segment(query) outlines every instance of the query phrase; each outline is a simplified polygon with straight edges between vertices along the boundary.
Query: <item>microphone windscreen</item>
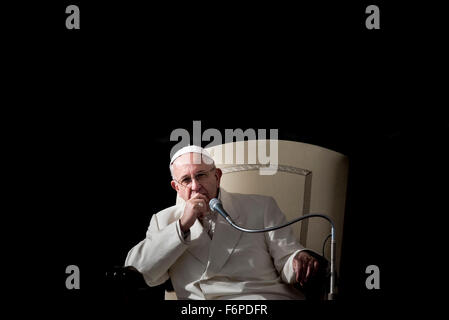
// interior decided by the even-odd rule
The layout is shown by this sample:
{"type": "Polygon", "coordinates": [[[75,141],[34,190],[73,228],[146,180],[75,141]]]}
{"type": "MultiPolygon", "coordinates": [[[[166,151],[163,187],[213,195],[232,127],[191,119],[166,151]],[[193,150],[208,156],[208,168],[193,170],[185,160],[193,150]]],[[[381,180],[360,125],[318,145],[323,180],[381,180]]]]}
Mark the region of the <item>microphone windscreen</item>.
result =
{"type": "Polygon", "coordinates": [[[218,198],[214,198],[210,200],[209,203],[209,207],[213,210],[215,211],[216,210],[215,207],[222,202],[219,201],[221,200],[216,199],[218,198]]]}

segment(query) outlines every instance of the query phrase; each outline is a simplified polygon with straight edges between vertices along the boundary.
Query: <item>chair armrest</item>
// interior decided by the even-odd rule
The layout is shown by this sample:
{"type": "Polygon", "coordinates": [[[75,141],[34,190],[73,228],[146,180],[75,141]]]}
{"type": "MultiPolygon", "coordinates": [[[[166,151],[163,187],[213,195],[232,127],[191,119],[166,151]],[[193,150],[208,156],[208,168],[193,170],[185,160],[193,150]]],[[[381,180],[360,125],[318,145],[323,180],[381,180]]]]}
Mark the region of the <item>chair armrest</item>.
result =
{"type": "Polygon", "coordinates": [[[115,266],[105,272],[103,284],[104,292],[108,299],[108,300],[126,304],[130,303],[141,302],[147,299],[156,300],[164,300],[164,294],[165,290],[163,286],[149,287],[146,283],[142,275],[138,270],[131,266],[124,267],[122,266],[115,266]]]}

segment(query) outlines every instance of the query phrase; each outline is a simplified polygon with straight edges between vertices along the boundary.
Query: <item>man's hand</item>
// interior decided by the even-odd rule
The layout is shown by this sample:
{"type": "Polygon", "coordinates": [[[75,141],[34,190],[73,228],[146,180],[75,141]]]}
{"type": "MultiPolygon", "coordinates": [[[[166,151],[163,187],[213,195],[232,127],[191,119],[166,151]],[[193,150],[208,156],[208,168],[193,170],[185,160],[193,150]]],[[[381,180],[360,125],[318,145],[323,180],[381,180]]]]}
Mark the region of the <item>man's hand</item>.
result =
{"type": "Polygon", "coordinates": [[[318,261],[310,255],[305,251],[301,251],[294,257],[293,262],[293,269],[296,275],[296,281],[302,286],[312,277],[315,275],[318,269],[319,265],[318,261]]]}
{"type": "Polygon", "coordinates": [[[197,218],[203,216],[210,211],[207,199],[204,195],[198,193],[193,196],[187,201],[185,206],[184,213],[180,220],[180,226],[182,231],[185,232],[190,229],[190,228],[194,223],[197,218]]]}

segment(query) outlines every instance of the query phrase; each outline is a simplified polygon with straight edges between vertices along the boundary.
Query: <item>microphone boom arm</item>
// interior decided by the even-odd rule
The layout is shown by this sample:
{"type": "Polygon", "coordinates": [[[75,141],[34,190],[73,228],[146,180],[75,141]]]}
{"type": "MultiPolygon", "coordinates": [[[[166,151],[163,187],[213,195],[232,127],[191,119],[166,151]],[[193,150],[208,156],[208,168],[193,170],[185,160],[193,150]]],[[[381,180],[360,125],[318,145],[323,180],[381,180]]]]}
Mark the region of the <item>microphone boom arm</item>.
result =
{"type": "Polygon", "coordinates": [[[336,275],[335,266],[335,262],[336,258],[335,254],[336,246],[336,237],[335,226],[333,220],[329,216],[322,214],[308,214],[295,219],[279,226],[268,227],[263,229],[250,229],[244,228],[235,224],[232,220],[230,216],[225,212],[221,206],[221,202],[215,198],[210,200],[210,208],[213,210],[218,212],[231,226],[240,231],[250,233],[256,233],[267,232],[279,229],[285,227],[302,220],[315,217],[322,218],[328,221],[331,225],[331,257],[330,261],[331,265],[330,267],[331,271],[330,280],[330,291],[328,295],[328,300],[333,300],[335,293],[335,279],[336,275]]]}

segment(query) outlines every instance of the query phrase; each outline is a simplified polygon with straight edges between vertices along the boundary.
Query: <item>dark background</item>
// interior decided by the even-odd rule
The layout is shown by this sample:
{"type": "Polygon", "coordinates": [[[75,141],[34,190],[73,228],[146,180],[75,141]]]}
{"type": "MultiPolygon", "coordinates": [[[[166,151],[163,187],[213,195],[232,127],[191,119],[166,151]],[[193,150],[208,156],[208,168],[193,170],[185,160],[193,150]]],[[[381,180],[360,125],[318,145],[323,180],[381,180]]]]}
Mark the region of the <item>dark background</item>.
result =
{"type": "Polygon", "coordinates": [[[92,307],[105,296],[102,279],[106,270],[123,263],[129,249],[144,237],[151,215],[173,204],[175,194],[170,187],[169,154],[175,143],[168,140],[173,129],[184,128],[192,132],[193,120],[201,120],[202,128],[233,129],[278,129],[280,138],[319,145],[349,155],[350,166],[340,282],[340,301],[393,302],[404,299],[433,300],[428,284],[440,284],[441,256],[442,227],[438,220],[444,212],[440,204],[444,201],[448,121],[444,114],[443,88],[447,87],[444,71],[440,9],[422,4],[351,1],[307,2],[295,5],[226,3],[153,6],[127,2],[95,2],[75,1],[81,12],[81,30],[65,30],[65,2],[27,5],[16,10],[17,16],[9,25],[11,64],[14,69],[8,83],[19,90],[13,90],[15,114],[6,120],[14,125],[5,137],[21,142],[13,143],[16,180],[11,189],[25,191],[26,197],[17,199],[14,213],[28,231],[20,236],[27,244],[16,251],[35,285],[26,286],[24,298],[41,298],[53,305],[92,307]],[[379,5],[381,12],[381,30],[366,30],[364,10],[369,3],[379,5]],[[71,292],[65,288],[65,266],[77,264],[81,271],[81,290],[71,292]],[[367,290],[365,268],[372,263],[380,267],[381,290],[367,290]]]}

